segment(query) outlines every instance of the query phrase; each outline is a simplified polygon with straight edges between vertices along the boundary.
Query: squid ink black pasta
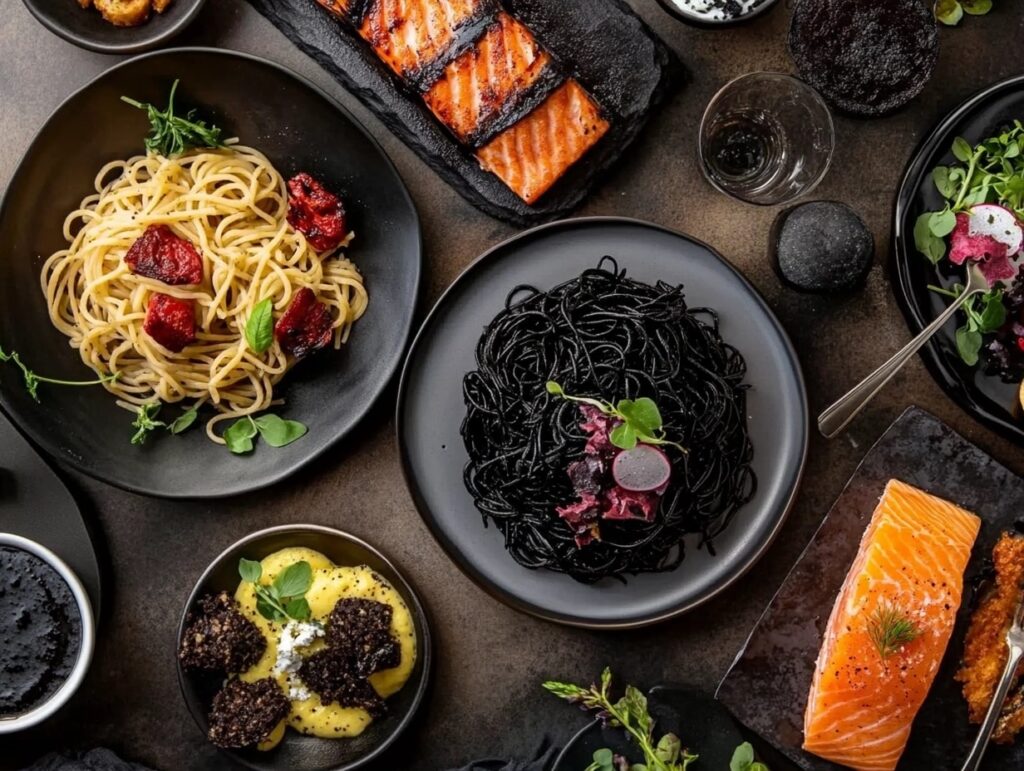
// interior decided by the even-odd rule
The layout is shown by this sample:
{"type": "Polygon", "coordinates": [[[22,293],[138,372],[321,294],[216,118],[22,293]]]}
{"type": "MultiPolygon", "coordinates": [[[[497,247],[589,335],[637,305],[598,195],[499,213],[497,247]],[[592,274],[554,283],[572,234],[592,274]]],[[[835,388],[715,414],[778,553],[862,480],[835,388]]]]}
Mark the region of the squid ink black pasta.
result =
{"type": "Polygon", "coordinates": [[[714,553],[713,541],[754,493],[756,480],[751,464],[753,450],[746,426],[746,367],[742,354],[719,337],[717,313],[707,308],[687,308],[682,286],[650,285],[627,278],[614,259],[606,257],[576,278],[545,292],[529,286],[518,286],[509,293],[504,310],[486,327],[476,349],[477,369],[465,375],[463,389],[467,412],[460,430],[469,456],[463,479],[485,521],[497,526],[512,557],[523,567],[562,572],[581,582],[675,569],[684,559],[683,537],[697,533],[699,544],[714,553]],[[559,382],[567,393],[611,401],[648,396],[659,405],[667,437],[687,448],[688,454],[668,449],[673,474],[654,521],[601,519],[600,539],[578,548],[572,530],[555,511],[577,499],[566,468],[583,455],[585,440],[578,405],[546,392],[548,380],[559,382]]]}

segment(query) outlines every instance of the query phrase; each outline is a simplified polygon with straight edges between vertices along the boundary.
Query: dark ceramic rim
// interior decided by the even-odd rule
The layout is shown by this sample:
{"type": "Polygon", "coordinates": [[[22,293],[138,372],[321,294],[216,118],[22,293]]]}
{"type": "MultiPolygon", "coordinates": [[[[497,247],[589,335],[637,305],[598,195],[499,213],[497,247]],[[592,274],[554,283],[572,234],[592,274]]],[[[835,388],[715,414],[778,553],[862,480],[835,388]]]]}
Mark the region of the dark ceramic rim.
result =
{"type": "Polygon", "coordinates": [[[423,522],[447,556],[467,578],[493,598],[514,609],[543,620],[573,627],[598,630],[625,630],[646,627],[680,616],[710,601],[740,580],[770,549],[787,519],[800,489],[806,464],[810,435],[809,405],[804,378],[796,352],[788,335],[761,295],[738,269],[714,248],[700,240],[668,227],[636,218],[616,216],[591,216],[559,220],[537,226],[514,235],[489,248],[467,266],[442,294],[425,318],[408,350],[399,383],[395,415],[395,439],[399,453],[404,481],[423,522]],[[778,333],[780,342],[794,364],[793,373],[797,381],[803,426],[801,434],[802,451],[794,482],[775,522],[758,548],[745,560],[737,565],[733,574],[705,593],[666,611],[625,621],[590,621],[547,611],[495,586],[464,559],[439,526],[424,499],[413,474],[409,450],[404,440],[402,415],[406,400],[414,355],[427,329],[451,295],[481,267],[509,246],[549,230],[588,224],[618,224],[644,227],[684,239],[705,249],[719,260],[763,307],[778,333]]]}
{"type": "MultiPolygon", "coordinates": [[[[907,165],[897,195],[892,231],[891,268],[896,278],[894,294],[911,332],[916,335],[934,320],[926,317],[914,298],[914,286],[910,272],[910,261],[915,254],[912,248],[912,225],[904,228],[904,223],[911,214],[911,200],[931,170],[925,167],[926,159],[947,137],[947,133],[978,106],[1004,91],[1024,88],[1024,74],[1000,81],[974,94],[946,115],[916,148],[907,165]]],[[[1019,445],[1024,444],[1024,427],[988,410],[975,399],[972,384],[963,380],[948,362],[933,337],[921,348],[920,355],[933,378],[947,395],[960,407],[979,422],[1019,445]]]]}
{"type": "MultiPolygon", "coordinates": [[[[196,53],[242,59],[275,69],[294,80],[323,99],[365,136],[399,183],[398,191],[409,208],[416,230],[415,274],[415,306],[419,306],[422,289],[423,249],[422,228],[416,206],[394,163],[380,144],[357,118],[335,99],[306,78],[285,66],[263,57],[233,50],[198,46],[163,49],[133,57],[109,68],[63,99],[43,123],[18,163],[0,200],[0,218],[6,209],[8,194],[21,174],[28,158],[35,152],[42,133],[71,100],[114,72],[148,58],[196,53]]],[[[245,488],[229,487],[214,493],[195,494],[185,491],[155,490],[107,478],[72,455],[55,453],[47,448],[47,443],[23,428],[0,394],[0,411],[32,446],[43,454],[94,479],[132,493],[173,500],[215,500],[264,489],[278,483],[309,465],[358,428],[393,382],[408,347],[416,315],[415,308],[408,321],[400,331],[401,343],[394,360],[385,364],[385,376],[377,392],[354,417],[349,429],[338,434],[317,451],[310,453],[289,467],[245,488]]]]}
{"type": "MultiPolygon", "coordinates": [[[[423,669],[409,708],[389,735],[368,754],[350,763],[336,767],[333,771],[354,771],[379,757],[396,741],[413,720],[422,703],[429,685],[432,665],[432,643],[428,616],[418,595],[403,573],[381,552],[359,537],[337,529],[313,524],[290,524],[266,528],[252,533],[232,543],[219,554],[202,573],[190,593],[182,612],[176,634],[173,652],[180,692],[190,714],[198,727],[203,730],[202,718],[192,708],[187,689],[187,678],[177,656],[177,649],[185,630],[189,611],[196,603],[200,589],[212,572],[236,549],[266,536],[277,534],[294,534],[298,541],[305,534],[316,533],[330,536],[347,541],[372,554],[391,569],[400,582],[397,589],[404,590],[403,599],[407,600],[412,614],[419,622],[423,632],[417,654],[423,663],[423,669]]],[[[248,766],[244,758],[234,752],[217,748],[224,754],[236,761],[248,766]]]]}
{"type": "MultiPolygon", "coordinates": [[[[124,43],[102,43],[96,41],[54,21],[41,12],[37,6],[38,0],[23,0],[24,4],[34,18],[47,29],[61,38],[81,48],[104,54],[127,54],[147,51],[173,38],[185,29],[196,17],[204,5],[206,0],[176,0],[176,2],[191,2],[192,6],[187,13],[171,25],[156,34],[147,35],[141,34],[124,43]]],[[[148,25],[146,24],[131,28],[126,31],[144,33],[148,25]]]]}
{"type": "Polygon", "coordinates": [[[678,20],[693,26],[709,29],[731,27],[746,23],[765,14],[778,3],[778,0],[765,0],[750,12],[734,18],[720,20],[708,19],[686,11],[678,6],[671,0],[657,0],[664,11],[678,20]]]}

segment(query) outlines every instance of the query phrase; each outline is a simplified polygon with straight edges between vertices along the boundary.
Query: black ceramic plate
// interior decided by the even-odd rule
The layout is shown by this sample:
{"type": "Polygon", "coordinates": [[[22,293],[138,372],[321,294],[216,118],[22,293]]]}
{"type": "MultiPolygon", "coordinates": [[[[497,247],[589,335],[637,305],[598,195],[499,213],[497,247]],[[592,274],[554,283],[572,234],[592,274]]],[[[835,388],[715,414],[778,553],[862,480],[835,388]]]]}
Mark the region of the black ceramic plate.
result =
{"type": "MultiPolygon", "coordinates": [[[[688,751],[699,755],[698,767],[708,769],[728,769],[735,748],[745,740],[729,713],[711,697],[689,688],[667,685],[657,685],[648,692],[648,706],[656,727],[656,737],[671,732],[680,737],[688,751]]],[[[644,758],[622,728],[606,728],[597,720],[579,731],[568,743],[556,759],[551,771],[581,771],[591,765],[595,750],[606,748],[625,757],[632,763],[642,763],[644,758]]]]}
{"type": "Polygon", "coordinates": [[[284,478],[348,434],[371,406],[397,370],[410,331],[421,271],[421,246],[418,216],[399,176],[381,148],[345,110],[306,81],[275,64],[246,55],[206,49],[181,49],[144,55],[115,67],[67,99],[42,128],[15,174],[0,208],[0,241],[5,247],[0,267],[0,346],[20,351],[27,364],[52,377],[82,379],[94,376],[51,323],[38,280],[43,257],[63,247],[62,221],[92,189],[93,177],[104,163],[140,152],[148,124],[144,114],[118,102],[122,93],[164,105],[173,79],[180,78],[179,94],[185,104],[198,106],[228,133],[264,151],[286,177],[300,171],[312,172],[343,195],[357,236],[348,253],[363,273],[370,296],[369,308],[340,352],[326,351],[297,366],[281,384],[282,413],[311,427],[307,436],[283,449],[260,446],[249,456],[235,456],[209,441],[199,426],[177,437],[163,434],[140,447],[129,444],[132,418],[103,388],[40,387],[40,404],[29,398],[13,365],[0,366],[0,405],[28,437],[60,461],[107,482],[141,493],[171,497],[219,497],[259,488],[284,478]],[[81,126],[90,126],[89,142],[81,142],[81,126]]]}
{"type": "Polygon", "coordinates": [[[35,18],[51,31],[75,45],[97,52],[115,54],[138,53],[155,47],[166,42],[183,30],[198,14],[205,0],[173,0],[163,13],[152,13],[150,18],[142,24],[134,27],[117,27],[106,21],[95,8],[82,9],[77,0],[24,0],[25,5],[35,18]]]}
{"type": "Polygon", "coordinates": [[[683,72],[676,56],[622,0],[502,0],[502,5],[529,27],[537,37],[598,100],[610,118],[611,128],[606,136],[534,205],[526,205],[493,174],[483,171],[473,154],[460,145],[416,95],[400,84],[364,41],[312,0],[248,0],[298,46],[366,104],[398,136],[467,200],[490,215],[519,224],[532,224],[564,216],[577,206],[636,138],[657,107],[682,79],[683,72]]]}
{"type": "MultiPolygon", "coordinates": [[[[743,724],[765,739],[805,771],[839,771],[840,767],[801,751],[804,710],[825,625],[837,595],[859,547],[860,540],[888,480],[896,478],[971,509],[983,519],[983,525],[966,573],[964,600],[949,647],[930,694],[917,717],[899,771],[931,771],[960,768],[978,731],[968,722],[967,705],[953,676],[959,665],[978,577],[1001,532],[1014,528],[1024,510],[1024,481],[925,411],[913,407],[907,410],[869,451],[752,632],[743,650],[719,687],[717,696],[743,724]]],[[[983,769],[1024,769],[1024,745],[989,747],[983,769]]]]}
{"type": "MultiPolygon", "coordinates": [[[[932,322],[947,306],[947,299],[927,289],[929,284],[949,285],[964,280],[962,270],[944,260],[937,268],[916,251],[913,234],[914,222],[921,213],[942,208],[944,202],[930,179],[933,167],[954,163],[950,148],[955,137],[962,136],[973,144],[997,132],[1005,124],[1015,119],[1024,120],[1024,75],[994,85],[966,101],[941,121],[912,157],[898,194],[893,228],[893,257],[897,299],[914,334],[932,322]]],[[[1024,419],[1018,397],[1019,384],[1008,384],[962,362],[956,348],[955,331],[964,321],[959,317],[946,324],[921,351],[929,371],[952,399],[980,421],[1019,443],[1024,443],[1024,419]]]]}
{"type": "MultiPolygon", "coordinates": [[[[257,532],[237,542],[216,558],[199,579],[188,600],[179,625],[177,640],[181,640],[188,612],[202,595],[225,590],[233,594],[239,583],[238,564],[241,557],[258,560],[283,548],[301,546],[321,552],[337,565],[348,566],[366,565],[384,577],[402,597],[412,614],[417,638],[417,659],[409,680],[399,692],[388,699],[386,715],[376,720],[358,737],[334,740],[302,735],[288,728],[283,741],[269,753],[256,750],[225,750],[226,754],[249,768],[270,771],[347,771],[363,766],[383,754],[409,725],[425,694],[431,669],[432,646],[426,615],[417,595],[395,566],[374,548],[356,537],[334,529],[313,525],[287,525],[257,532]]],[[[178,665],[178,680],[188,708],[204,735],[208,728],[207,716],[213,697],[223,683],[223,677],[185,671],[178,665]]]]}
{"type": "Polygon", "coordinates": [[[101,607],[101,568],[90,531],[73,496],[57,475],[5,418],[0,414],[0,531],[22,536],[42,544],[66,562],[83,583],[89,595],[95,615],[99,619],[101,607]]]}
{"type": "Polygon", "coordinates": [[[477,583],[508,605],[553,621],[581,626],[621,628],[656,622],[696,606],[738,579],[768,547],[787,513],[801,475],[807,440],[807,405],[800,365],[784,331],[759,295],[743,277],[708,246],[657,225],[616,218],[586,218],[555,223],[528,231],[484,253],[444,294],[420,330],[404,366],[397,409],[398,437],[405,475],[422,516],[450,557],[477,583]],[[461,477],[467,455],[458,430],[466,412],[462,396],[462,376],[475,367],[474,348],[485,325],[502,309],[508,292],[519,283],[548,289],[596,266],[602,255],[612,255],[631,277],[651,283],[660,280],[685,284],[688,303],[719,310],[724,338],[738,344],[748,363],[748,413],[759,486],[756,495],[715,542],[717,557],[696,548],[696,540],[687,540],[688,557],[676,571],[631,577],[626,584],[609,579],[587,586],[555,572],[525,570],[505,552],[501,534],[494,528],[485,528],[461,477]]]}

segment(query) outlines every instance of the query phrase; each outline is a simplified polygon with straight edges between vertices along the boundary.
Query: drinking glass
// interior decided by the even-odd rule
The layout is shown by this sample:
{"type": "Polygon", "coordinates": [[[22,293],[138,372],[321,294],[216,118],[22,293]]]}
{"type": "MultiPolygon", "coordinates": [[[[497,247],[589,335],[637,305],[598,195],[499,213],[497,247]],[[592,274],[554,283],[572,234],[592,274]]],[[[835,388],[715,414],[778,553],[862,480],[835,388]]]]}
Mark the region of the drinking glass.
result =
{"type": "Polygon", "coordinates": [[[834,127],[830,111],[816,91],[795,77],[781,73],[761,72],[742,76],[726,84],[711,100],[702,119],[699,134],[699,156],[705,177],[718,190],[743,201],[760,205],[774,205],[787,203],[811,191],[825,175],[830,165],[835,145],[834,127]]]}

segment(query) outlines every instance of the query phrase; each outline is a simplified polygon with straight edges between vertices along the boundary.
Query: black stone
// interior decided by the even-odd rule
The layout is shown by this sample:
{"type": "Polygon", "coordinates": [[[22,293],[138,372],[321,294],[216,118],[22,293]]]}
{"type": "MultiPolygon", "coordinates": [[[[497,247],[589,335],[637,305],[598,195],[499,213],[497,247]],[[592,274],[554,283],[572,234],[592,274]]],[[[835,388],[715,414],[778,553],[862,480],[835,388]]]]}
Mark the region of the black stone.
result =
{"type": "Polygon", "coordinates": [[[841,202],[819,201],[802,204],[782,212],[776,219],[771,232],[771,256],[777,272],[786,283],[796,289],[807,292],[837,292],[852,289],[863,283],[872,265],[874,254],[874,242],[873,235],[855,211],[841,202]]]}

